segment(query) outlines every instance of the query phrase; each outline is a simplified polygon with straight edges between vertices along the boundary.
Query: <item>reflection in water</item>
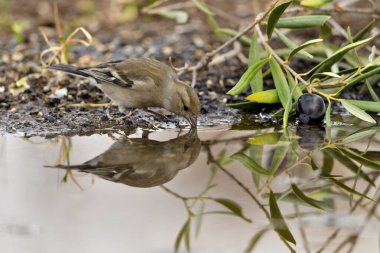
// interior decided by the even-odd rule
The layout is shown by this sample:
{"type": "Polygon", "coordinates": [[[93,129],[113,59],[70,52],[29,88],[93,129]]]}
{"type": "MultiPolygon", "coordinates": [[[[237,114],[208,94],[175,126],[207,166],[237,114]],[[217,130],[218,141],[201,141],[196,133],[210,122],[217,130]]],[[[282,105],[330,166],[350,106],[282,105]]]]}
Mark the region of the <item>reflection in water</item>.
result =
{"type": "Polygon", "coordinates": [[[136,187],[151,187],[163,184],[173,179],[179,170],[189,167],[197,158],[200,152],[201,146],[196,130],[192,129],[186,134],[167,141],[162,142],[148,139],[148,135],[141,138],[124,138],[113,143],[111,147],[103,153],[88,161],[79,165],[59,165],[54,167],[60,168],[77,170],[99,176],[107,180],[136,187]]]}
{"type": "Polygon", "coordinates": [[[325,129],[323,126],[311,125],[301,125],[297,126],[297,134],[300,138],[298,139],[298,143],[300,147],[306,151],[310,151],[318,149],[320,149],[323,145],[325,141],[325,135],[326,137],[325,129]]]}
{"type": "MultiPolygon", "coordinates": [[[[158,190],[163,190],[184,205],[184,212],[186,216],[178,230],[177,238],[172,238],[175,250],[190,249],[196,235],[210,237],[215,234],[200,234],[201,230],[211,225],[205,221],[214,215],[221,215],[235,216],[248,226],[252,226],[251,240],[247,240],[244,252],[255,252],[262,242],[266,241],[266,249],[271,249],[271,245],[280,242],[284,250],[272,252],[357,252],[365,231],[369,227],[375,227],[370,233],[379,233],[379,221],[378,206],[380,198],[379,186],[380,164],[380,127],[376,126],[353,131],[344,127],[328,128],[318,128],[306,126],[277,131],[269,128],[256,131],[252,136],[199,140],[195,131],[191,131],[185,135],[165,142],[160,142],[143,138],[127,138],[116,142],[105,152],[81,165],[59,166],[60,168],[73,169],[93,174],[111,181],[139,187],[161,186],[158,190]],[[206,180],[203,185],[187,179],[183,181],[198,188],[191,195],[183,193],[182,185],[175,190],[173,184],[161,185],[174,178],[178,170],[185,168],[195,161],[203,145],[208,159],[203,163],[209,170],[202,168],[202,172],[209,176],[196,174],[206,180]],[[226,188],[232,184],[241,190],[240,195],[231,195],[226,188]],[[255,212],[245,210],[249,205],[255,207],[255,212]],[[228,182],[224,181],[220,182],[220,178],[227,178],[228,182]],[[247,172],[252,177],[247,179],[247,172]]],[[[367,253],[378,252],[375,248],[367,253]]],[[[232,234],[231,241],[238,235],[232,234]]]]}

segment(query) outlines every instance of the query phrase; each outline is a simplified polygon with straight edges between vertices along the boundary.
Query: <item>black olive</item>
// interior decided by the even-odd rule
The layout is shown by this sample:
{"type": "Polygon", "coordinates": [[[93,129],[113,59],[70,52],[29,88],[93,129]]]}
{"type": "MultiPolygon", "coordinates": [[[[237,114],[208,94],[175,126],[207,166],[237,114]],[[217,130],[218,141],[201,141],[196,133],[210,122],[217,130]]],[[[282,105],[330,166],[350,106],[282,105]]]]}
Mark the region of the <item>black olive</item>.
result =
{"type": "Polygon", "coordinates": [[[321,123],[324,117],[326,110],[326,106],[324,101],[322,97],[318,95],[310,93],[306,93],[299,97],[296,107],[296,112],[299,118],[300,122],[304,124],[308,124],[321,123]]]}

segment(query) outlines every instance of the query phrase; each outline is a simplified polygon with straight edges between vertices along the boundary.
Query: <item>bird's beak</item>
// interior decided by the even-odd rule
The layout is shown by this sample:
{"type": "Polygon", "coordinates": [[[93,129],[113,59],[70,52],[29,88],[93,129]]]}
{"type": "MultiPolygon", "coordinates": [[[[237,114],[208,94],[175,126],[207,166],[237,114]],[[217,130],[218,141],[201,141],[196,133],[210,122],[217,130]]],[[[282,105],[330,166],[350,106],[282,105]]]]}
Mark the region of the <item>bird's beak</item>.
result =
{"type": "Polygon", "coordinates": [[[189,114],[184,117],[188,120],[191,126],[191,128],[196,128],[197,126],[197,116],[193,116],[189,114]]]}

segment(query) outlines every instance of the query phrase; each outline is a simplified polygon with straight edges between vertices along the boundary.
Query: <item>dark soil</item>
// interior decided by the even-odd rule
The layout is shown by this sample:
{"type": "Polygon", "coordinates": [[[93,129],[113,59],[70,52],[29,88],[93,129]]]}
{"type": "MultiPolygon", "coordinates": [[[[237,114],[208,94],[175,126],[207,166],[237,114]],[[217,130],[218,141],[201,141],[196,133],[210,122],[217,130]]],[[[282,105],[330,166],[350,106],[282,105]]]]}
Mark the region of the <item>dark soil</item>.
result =
{"type": "MultiPolygon", "coordinates": [[[[169,115],[170,122],[159,121],[150,114],[139,110],[130,118],[123,120],[109,120],[106,115],[107,109],[114,118],[121,117],[116,107],[108,108],[74,107],[73,104],[87,103],[98,104],[111,102],[100,90],[90,85],[86,80],[65,75],[41,68],[39,58],[41,52],[47,47],[38,34],[31,34],[25,43],[20,44],[13,39],[9,39],[1,46],[0,57],[0,84],[3,88],[0,92],[0,134],[11,133],[24,134],[28,136],[36,135],[49,136],[60,134],[72,135],[77,134],[84,135],[96,132],[129,131],[138,127],[155,129],[166,128],[184,127],[188,125],[186,121],[173,115],[169,115]],[[16,95],[11,92],[13,83],[26,76],[28,88],[16,95]],[[67,88],[67,95],[59,96],[59,90],[63,88],[67,88]]],[[[182,67],[185,62],[195,63],[202,55],[206,51],[218,45],[208,41],[207,37],[202,38],[191,30],[180,33],[170,33],[166,32],[166,36],[162,36],[168,25],[164,23],[159,26],[161,31],[153,32],[139,28],[139,34],[146,33],[132,38],[112,36],[104,33],[93,34],[95,41],[91,47],[79,46],[72,46],[71,51],[71,58],[73,63],[83,66],[93,65],[102,62],[133,57],[152,57],[168,63],[171,56],[173,65],[182,67]]],[[[231,97],[225,94],[237,81],[244,70],[237,59],[231,59],[219,67],[199,71],[195,88],[199,95],[202,106],[202,113],[198,120],[199,127],[221,124],[231,124],[240,118],[237,110],[229,109],[225,104],[233,101],[231,97]]],[[[181,79],[191,82],[191,74],[184,74],[181,79]]],[[[147,29],[153,25],[148,22],[143,24],[147,29]]]]}
{"type": "MultiPolygon", "coordinates": [[[[120,117],[116,107],[107,108],[103,107],[74,107],[73,104],[85,103],[98,104],[111,102],[101,91],[89,84],[86,80],[64,75],[41,68],[40,61],[40,54],[47,46],[35,29],[25,33],[25,42],[21,43],[16,41],[14,37],[7,36],[0,40],[0,134],[13,133],[29,136],[38,135],[50,137],[60,134],[69,135],[86,135],[94,133],[108,133],[114,131],[131,131],[137,128],[162,129],[188,126],[184,119],[169,114],[170,122],[163,122],[155,119],[151,114],[139,111],[129,118],[124,120],[109,120],[106,115],[107,109],[113,117],[120,117]],[[27,77],[28,88],[18,94],[12,94],[12,85],[23,77],[27,77]],[[67,89],[67,94],[60,95],[61,89],[67,89]]],[[[70,47],[70,63],[82,66],[88,66],[108,61],[136,57],[151,57],[168,63],[170,57],[174,66],[181,67],[187,62],[194,64],[201,58],[204,53],[216,48],[220,44],[204,25],[200,22],[195,22],[185,25],[176,25],[174,21],[163,20],[158,18],[145,20],[110,30],[91,31],[95,42],[89,47],[78,45],[70,47]]],[[[238,122],[246,112],[228,108],[226,104],[244,100],[245,93],[236,98],[226,95],[227,91],[235,85],[245,68],[238,59],[233,58],[218,66],[200,71],[197,76],[196,89],[200,98],[202,106],[202,113],[198,120],[199,127],[210,126],[222,124],[232,124],[238,122]]],[[[273,124],[273,119],[251,111],[249,118],[261,124],[273,124]]],[[[191,74],[184,74],[180,78],[191,83],[191,74]]],[[[356,89],[347,94],[348,97],[359,96],[356,89]]],[[[276,108],[261,108],[260,112],[268,112],[276,108]]],[[[48,36],[54,38],[54,29],[50,28],[48,36]]],[[[295,69],[305,67],[301,62],[295,69]]],[[[376,85],[375,90],[380,93],[380,88],[376,85]]],[[[340,107],[336,107],[334,111],[339,111],[340,107]]]]}

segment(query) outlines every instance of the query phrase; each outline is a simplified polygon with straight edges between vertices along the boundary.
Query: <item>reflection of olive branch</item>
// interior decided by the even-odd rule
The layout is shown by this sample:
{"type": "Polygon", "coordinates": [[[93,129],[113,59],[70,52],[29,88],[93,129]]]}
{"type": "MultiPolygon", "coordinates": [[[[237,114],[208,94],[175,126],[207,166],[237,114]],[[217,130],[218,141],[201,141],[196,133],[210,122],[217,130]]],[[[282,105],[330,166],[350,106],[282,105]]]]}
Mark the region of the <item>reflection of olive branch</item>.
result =
{"type": "MultiPolygon", "coordinates": [[[[330,245],[330,244],[336,237],[341,230],[341,228],[338,228],[329,236],[323,245],[317,252],[318,253],[324,252],[322,251],[330,245]]],[[[373,215],[376,208],[379,203],[380,199],[380,195],[379,197],[375,202],[372,209],[368,214],[366,220],[366,221],[373,215]]],[[[359,198],[355,204],[352,207],[348,213],[351,214],[359,207],[364,198],[359,198]]],[[[366,188],[363,193],[363,194],[367,195],[372,186],[371,184],[368,184],[366,188]]],[[[375,174],[372,179],[374,181],[378,178],[379,174],[375,174]]]]}
{"type": "MultiPolygon", "coordinates": [[[[322,135],[320,139],[321,143],[314,147],[312,139],[305,148],[301,146],[302,142],[298,141],[303,139],[298,138],[288,129],[281,134],[277,132],[261,134],[260,133],[248,139],[247,144],[229,158],[239,162],[252,173],[252,177],[265,182],[261,187],[255,182],[258,193],[270,188],[271,181],[285,173],[289,179],[290,185],[289,189],[279,193],[262,193],[264,197],[269,197],[270,214],[268,215],[274,229],[281,238],[293,243],[294,238],[277,208],[276,200],[294,201],[298,204],[302,204],[319,209],[332,209],[326,200],[321,201],[313,198],[317,194],[323,196],[330,193],[348,197],[353,206],[350,214],[359,207],[368,212],[365,205],[361,204],[364,198],[371,200],[367,195],[371,187],[375,186],[375,181],[379,175],[380,163],[370,159],[378,156],[380,152],[369,150],[379,129],[378,127],[370,127],[351,133],[345,132],[343,137],[339,134],[337,139],[333,140],[327,127],[328,137],[322,135]],[[306,165],[311,169],[319,173],[319,177],[304,181],[294,180],[293,173],[295,168],[301,165],[306,165]],[[354,176],[338,178],[342,176],[333,174],[334,161],[338,161],[347,169],[354,173],[354,176]],[[277,145],[269,156],[271,163],[268,168],[262,158],[265,145],[277,145]],[[354,148],[349,145],[363,139],[369,139],[366,148],[359,150],[354,148]],[[356,187],[359,180],[363,180],[369,184],[364,192],[359,192],[356,187]],[[280,216],[280,228],[272,221],[280,216]],[[318,152],[324,158],[318,161],[314,155],[318,152]],[[374,169],[365,173],[364,168],[374,169]],[[339,192],[331,191],[332,187],[339,190],[339,192]],[[354,195],[360,197],[353,202],[354,195]],[[254,147],[254,153],[249,151],[254,147]],[[352,185],[347,183],[352,181],[352,185]]],[[[326,246],[322,247],[323,250],[335,239],[341,229],[339,229],[327,239],[326,246]]],[[[268,226],[255,235],[252,240],[255,245],[268,226]]],[[[306,230],[299,227],[302,240],[307,244],[306,230]]],[[[300,218],[297,207],[295,214],[285,216],[286,219],[300,218]]],[[[307,134],[320,135],[313,130],[308,130],[307,134]]],[[[228,171],[224,172],[233,179],[239,181],[228,171]]],[[[352,235],[345,243],[351,242],[356,239],[352,235]]],[[[251,242],[247,252],[252,252],[251,242]]],[[[306,213],[302,215],[314,215],[317,213],[306,213]]],[[[214,162],[209,150],[209,159],[214,162]]],[[[309,248],[305,245],[305,251],[310,252],[309,248]]],[[[237,183],[244,189],[249,189],[243,185],[237,183]]]]}
{"type": "MultiPolygon", "coordinates": [[[[183,241],[185,246],[188,251],[190,250],[190,240],[192,218],[197,218],[196,231],[196,235],[200,234],[199,233],[202,222],[202,216],[210,214],[216,214],[231,215],[236,216],[242,219],[247,222],[251,222],[252,221],[245,216],[244,217],[243,210],[239,204],[232,200],[224,198],[218,198],[207,196],[207,192],[216,186],[213,182],[217,170],[212,165],[211,170],[211,174],[209,178],[205,188],[196,196],[192,196],[188,197],[183,196],[163,185],[160,186],[162,189],[176,198],[180,199],[183,203],[187,212],[187,218],[185,222],[179,232],[176,239],[174,249],[176,253],[179,249],[183,241]],[[204,212],[206,201],[217,203],[224,207],[229,211],[212,211],[204,212]],[[196,215],[191,209],[199,202],[201,203],[200,208],[196,215]]],[[[218,156],[220,160],[224,159],[224,149],[218,156]]],[[[228,161],[222,161],[222,163],[228,163],[228,161]]]]}
{"type": "MultiPolygon", "coordinates": [[[[241,188],[243,189],[243,191],[247,193],[261,210],[262,210],[267,218],[272,221],[272,223],[276,228],[276,223],[274,223],[279,221],[273,221],[273,214],[271,218],[271,215],[250,190],[238,179],[222,165],[216,160],[212,154],[210,147],[206,147],[207,152],[208,156],[208,162],[214,164],[230,178],[241,188]]],[[[284,237],[282,233],[278,233],[280,238],[288,248],[291,252],[295,252],[295,251],[292,247],[283,237],[284,237]]],[[[283,217],[279,217],[277,218],[281,218],[283,217]]]]}

